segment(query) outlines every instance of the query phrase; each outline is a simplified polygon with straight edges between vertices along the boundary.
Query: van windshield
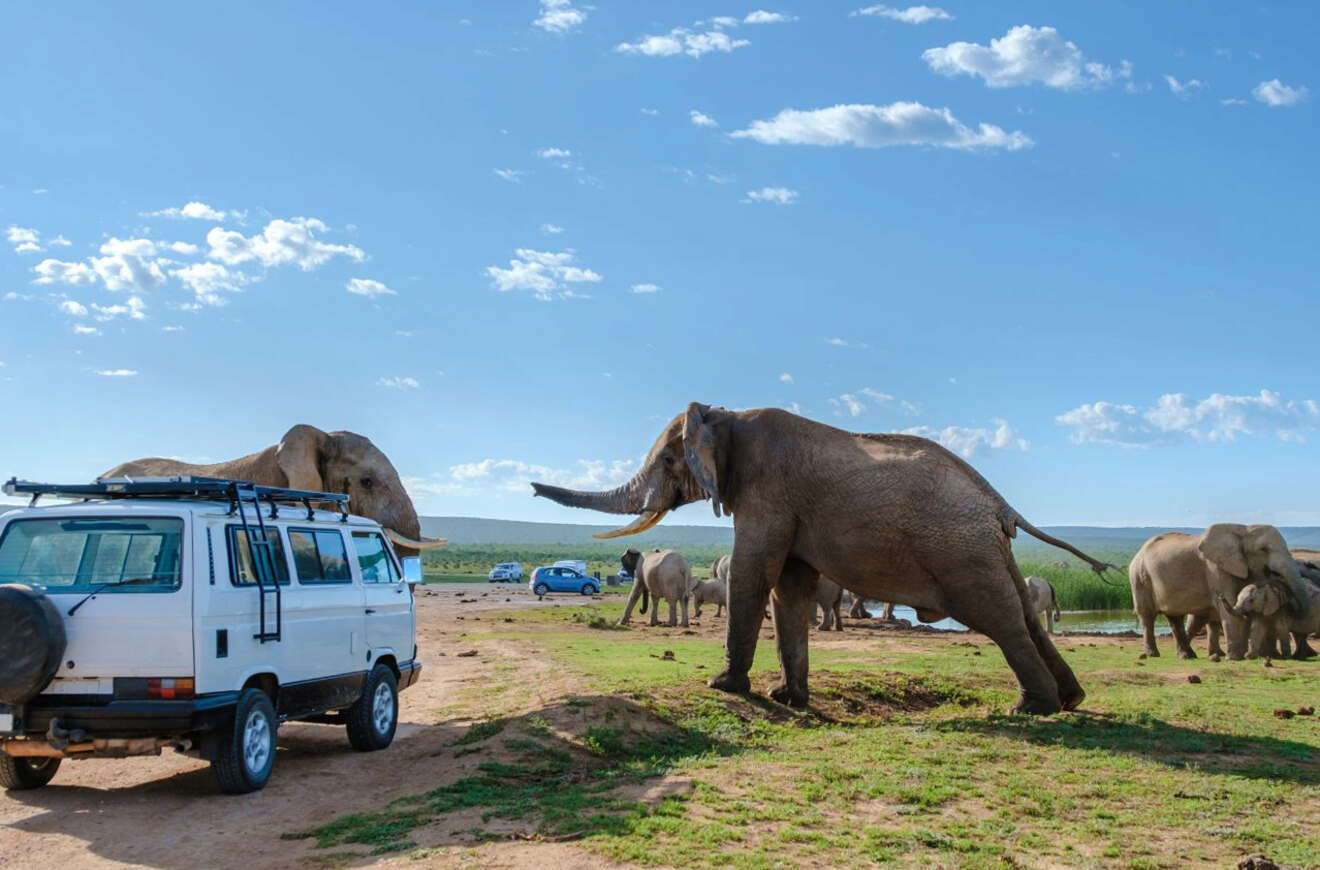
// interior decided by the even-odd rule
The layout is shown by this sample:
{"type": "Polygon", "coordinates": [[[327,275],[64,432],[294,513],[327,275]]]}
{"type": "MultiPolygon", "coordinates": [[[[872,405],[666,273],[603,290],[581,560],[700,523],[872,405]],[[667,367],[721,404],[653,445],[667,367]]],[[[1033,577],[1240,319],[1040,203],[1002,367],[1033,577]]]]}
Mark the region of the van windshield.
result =
{"type": "Polygon", "coordinates": [[[0,542],[0,583],[19,583],[51,592],[81,592],[102,588],[108,591],[160,591],[179,588],[183,521],[176,518],[119,518],[81,517],[57,519],[18,519],[9,523],[0,542]]]}

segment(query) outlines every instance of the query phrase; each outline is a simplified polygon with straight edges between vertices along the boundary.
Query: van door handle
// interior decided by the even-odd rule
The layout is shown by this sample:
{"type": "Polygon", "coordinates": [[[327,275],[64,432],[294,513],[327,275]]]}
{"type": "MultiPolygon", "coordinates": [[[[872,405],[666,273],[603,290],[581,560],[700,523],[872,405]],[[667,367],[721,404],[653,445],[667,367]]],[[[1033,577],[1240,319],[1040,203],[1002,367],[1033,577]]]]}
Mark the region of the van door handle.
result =
{"type": "Polygon", "coordinates": [[[367,614],[372,614],[376,612],[374,609],[369,608],[365,610],[366,615],[367,614]]]}

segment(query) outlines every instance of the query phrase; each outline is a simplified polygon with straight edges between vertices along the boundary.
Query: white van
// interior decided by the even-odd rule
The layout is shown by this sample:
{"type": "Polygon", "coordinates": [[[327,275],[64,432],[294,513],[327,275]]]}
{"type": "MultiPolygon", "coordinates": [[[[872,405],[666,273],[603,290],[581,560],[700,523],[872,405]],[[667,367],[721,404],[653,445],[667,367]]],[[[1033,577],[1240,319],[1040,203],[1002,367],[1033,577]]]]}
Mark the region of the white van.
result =
{"type": "Polygon", "coordinates": [[[345,725],[350,743],[359,750],[383,749],[391,743],[397,725],[398,692],[419,678],[412,585],[421,579],[419,560],[399,562],[379,524],[347,513],[347,496],[264,487],[233,481],[186,477],[102,481],[87,486],[8,482],[5,494],[32,496],[31,506],[0,513],[0,741],[0,784],[9,789],[40,787],[51,780],[62,759],[158,754],[164,746],[209,760],[221,790],[236,794],[263,788],[274,765],[277,728],[285,720],[305,720],[345,725]],[[37,506],[45,495],[83,500],[37,506]]]}

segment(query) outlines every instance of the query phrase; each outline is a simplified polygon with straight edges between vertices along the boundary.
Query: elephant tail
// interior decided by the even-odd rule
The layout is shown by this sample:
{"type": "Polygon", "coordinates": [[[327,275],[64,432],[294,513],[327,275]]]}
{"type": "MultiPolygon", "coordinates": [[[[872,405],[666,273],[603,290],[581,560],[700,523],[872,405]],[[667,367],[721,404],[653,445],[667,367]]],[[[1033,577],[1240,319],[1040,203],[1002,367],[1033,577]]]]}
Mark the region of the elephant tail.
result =
{"type": "Polygon", "coordinates": [[[1052,584],[1047,584],[1049,587],[1051,599],[1051,606],[1054,618],[1057,620],[1061,619],[1061,612],[1057,600],[1057,595],[1052,584]]]}
{"type": "Polygon", "coordinates": [[[1106,570],[1118,570],[1117,566],[1093,558],[1067,542],[1050,535],[1036,527],[1015,511],[1008,508],[1009,517],[1005,517],[1005,525],[1010,537],[1014,537],[1014,529],[1019,528],[1041,541],[1069,552],[1089,564],[1095,572],[1102,575],[1106,570]]]}
{"type": "Polygon", "coordinates": [[[644,614],[647,612],[649,593],[649,589],[641,579],[640,577],[634,577],[634,583],[641,583],[641,602],[640,604],[639,613],[644,614]]]}

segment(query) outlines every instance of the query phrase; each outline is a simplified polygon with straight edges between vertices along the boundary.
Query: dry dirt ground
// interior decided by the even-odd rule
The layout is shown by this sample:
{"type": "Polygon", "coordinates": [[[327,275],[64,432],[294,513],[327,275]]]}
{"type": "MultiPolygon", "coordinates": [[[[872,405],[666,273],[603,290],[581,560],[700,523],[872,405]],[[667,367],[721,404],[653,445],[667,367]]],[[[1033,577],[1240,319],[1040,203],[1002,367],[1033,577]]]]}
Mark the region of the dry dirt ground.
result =
{"type": "MultiPolygon", "coordinates": [[[[0,867],[123,868],[260,868],[280,866],[463,867],[611,867],[619,865],[572,843],[525,840],[531,826],[525,821],[487,822],[483,828],[497,839],[476,842],[469,833],[478,820],[474,811],[458,811],[409,834],[419,851],[345,860],[307,840],[281,838],[349,814],[385,807],[390,801],[471,775],[483,756],[456,753],[452,746],[476,722],[490,716],[535,716],[555,731],[579,710],[567,700],[580,690],[574,676],[539,659],[534,626],[502,624],[511,608],[575,607],[592,600],[562,594],[539,602],[522,587],[442,584],[419,591],[419,641],[424,669],[421,681],[401,695],[400,727],[393,746],[381,753],[354,753],[340,727],[299,723],[283,725],[274,776],[262,793],[235,797],[217,794],[207,763],[167,752],[159,758],[65,762],[52,784],[44,789],[0,795],[0,867]]],[[[813,634],[813,649],[856,650],[876,643],[879,634],[886,649],[929,648],[933,644],[984,646],[989,641],[976,635],[853,631],[813,634]]],[[[708,613],[690,629],[644,628],[650,634],[722,642],[725,622],[708,613]]],[[[660,800],[665,790],[692,786],[661,777],[630,797],[660,800]]],[[[1102,644],[1133,642],[1088,637],[1102,644]]],[[[622,698],[595,698],[607,705],[622,698]]]]}

